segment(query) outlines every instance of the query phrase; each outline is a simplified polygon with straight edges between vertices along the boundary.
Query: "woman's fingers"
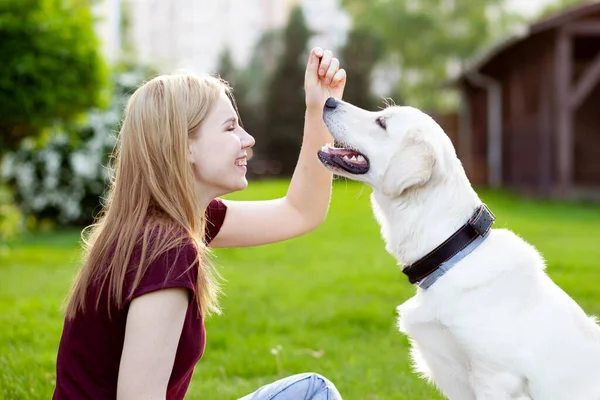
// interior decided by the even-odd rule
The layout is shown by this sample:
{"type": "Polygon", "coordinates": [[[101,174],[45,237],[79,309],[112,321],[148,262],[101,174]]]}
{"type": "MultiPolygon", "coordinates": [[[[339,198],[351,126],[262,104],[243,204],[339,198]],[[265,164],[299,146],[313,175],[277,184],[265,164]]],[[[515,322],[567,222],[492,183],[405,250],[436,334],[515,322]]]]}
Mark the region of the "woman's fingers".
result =
{"type": "Polygon", "coordinates": [[[332,83],[333,78],[335,75],[339,70],[340,63],[338,59],[337,58],[333,58],[330,64],[326,74],[324,78],[325,83],[330,84],[332,83]]]}
{"type": "Polygon", "coordinates": [[[333,57],[333,53],[329,50],[325,50],[323,53],[323,57],[321,58],[319,70],[319,76],[323,78],[326,74],[328,70],[333,57]]]}

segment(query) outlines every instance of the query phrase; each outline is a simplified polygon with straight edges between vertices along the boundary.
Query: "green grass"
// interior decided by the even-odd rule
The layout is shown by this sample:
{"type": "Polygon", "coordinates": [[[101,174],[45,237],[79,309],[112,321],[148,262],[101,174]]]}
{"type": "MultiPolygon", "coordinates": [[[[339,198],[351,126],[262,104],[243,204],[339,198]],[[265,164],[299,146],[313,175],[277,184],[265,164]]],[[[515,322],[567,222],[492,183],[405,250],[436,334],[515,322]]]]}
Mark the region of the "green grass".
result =
{"type": "MultiPolygon", "coordinates": [[[[282,243],[255,248],[215,250],[216,261],[227,280],[223,299],[224,315],[207,319],[207,349],[196,370],[187,399],[234,399],[283,376],[308,371],[320,372],[334,381],[346,399],[442,399],[434,390],[410,371],[406,338],[395,329],[395,308],[415,292],[386,251],[369,205],[369,189],[357,184],[337,181],[328,219],[319,229],[306,236],[282,243]],[[282,348],[276,356],[270,351],[278,346],[282,348]]],[[[74,275],[79,231],[68,231],[28,237],[0,260],[0,399],[49,399],[53,389],[56,351],[62,328],[62,315],[59,308],[74,275]]],[[[565,204],[521,199],[504,193],[479,191],[498,218],[497,226],[512,229],[541,250],[549,264],[549,274],[590,314],[600,314],[600,298],[597,284],[600,275],[600,206],[565,204]]],[[[229,198],[250,199],[272,198],[284,194],[287,183],[259,182],[229,198]]]]}

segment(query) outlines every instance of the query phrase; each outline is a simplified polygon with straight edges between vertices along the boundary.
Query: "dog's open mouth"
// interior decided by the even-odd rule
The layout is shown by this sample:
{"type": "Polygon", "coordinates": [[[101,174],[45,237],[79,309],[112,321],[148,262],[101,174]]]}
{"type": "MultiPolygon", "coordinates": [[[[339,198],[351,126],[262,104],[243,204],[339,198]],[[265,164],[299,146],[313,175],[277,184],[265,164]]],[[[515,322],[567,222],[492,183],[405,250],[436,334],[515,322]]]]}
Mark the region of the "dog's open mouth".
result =
{"type": "Polygon", "coordinates": [[[317,154],[320,161],[324,164],[335,169],[340,169],[351,174],[366,174],[369,170],[369,160],[365,155],[355,150],[335,142],[335,145],[325,145],[317,154]]]}

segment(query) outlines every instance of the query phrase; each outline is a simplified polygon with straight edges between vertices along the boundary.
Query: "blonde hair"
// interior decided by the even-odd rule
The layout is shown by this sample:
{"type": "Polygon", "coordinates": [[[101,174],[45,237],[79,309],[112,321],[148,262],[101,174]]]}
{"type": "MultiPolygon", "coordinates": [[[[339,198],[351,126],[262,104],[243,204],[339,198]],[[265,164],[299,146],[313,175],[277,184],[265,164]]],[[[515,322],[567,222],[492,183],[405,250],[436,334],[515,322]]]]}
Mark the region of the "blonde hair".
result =
{"type": "Polygon", "coordinates": [[[208,250],[204,242],[205,214],[199,203],[192,166],[188,157],[188,141],[196,135],[199,127],[223,91],[232,99],[230,87],[220,78],[204,75],[179,74],[155,77],[138,88],[129,99],[113,156],[113,170],[108,195],[96,220],[82,232],[83,250],[82,266],[70,291],[66,314],[69,319],[86,308],[85,299],[93,281],[101,279],[101,285],[95,305],[97,310],[104,286],[108,284],[108,311],[114,305],[121,309],[126,299],[131,298],[149,264],[166,251],[191,242],[196,249],[197,259],[190,267],[198,267],[196,299],[200,314],[220,313],[217,297],[220,291],[217,272],[208,261],[208,250]],[[125,277],[136,246],[141,246],[141,254],[132,286],[128,293],[123,293],[125,277]]]}

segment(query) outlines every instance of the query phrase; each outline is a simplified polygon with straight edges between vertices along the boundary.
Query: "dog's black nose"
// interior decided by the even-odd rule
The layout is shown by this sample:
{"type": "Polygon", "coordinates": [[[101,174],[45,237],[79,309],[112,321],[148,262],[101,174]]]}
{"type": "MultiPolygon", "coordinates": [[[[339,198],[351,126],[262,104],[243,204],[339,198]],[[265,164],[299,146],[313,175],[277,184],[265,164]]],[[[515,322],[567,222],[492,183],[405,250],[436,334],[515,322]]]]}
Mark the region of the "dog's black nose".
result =
{"type": "Polygon", "coordinates": [[[334,109],[337,107],[338,103],[338,102],[335,98],[331,97],[330,97],[326,100],[325,104],[325,108],[330,109],[334,109]]]}

